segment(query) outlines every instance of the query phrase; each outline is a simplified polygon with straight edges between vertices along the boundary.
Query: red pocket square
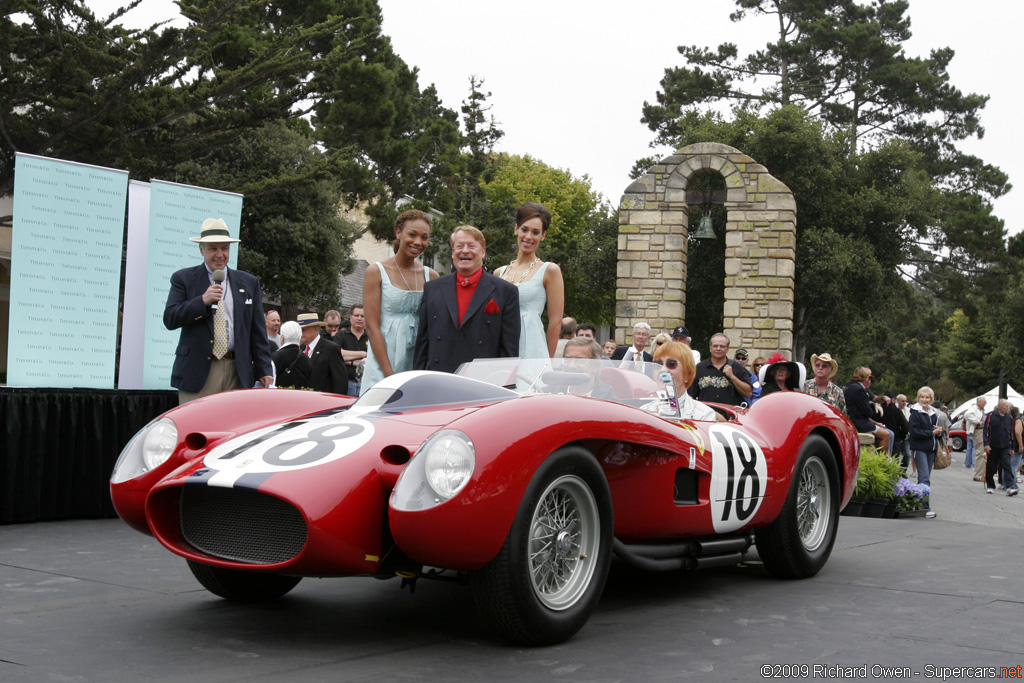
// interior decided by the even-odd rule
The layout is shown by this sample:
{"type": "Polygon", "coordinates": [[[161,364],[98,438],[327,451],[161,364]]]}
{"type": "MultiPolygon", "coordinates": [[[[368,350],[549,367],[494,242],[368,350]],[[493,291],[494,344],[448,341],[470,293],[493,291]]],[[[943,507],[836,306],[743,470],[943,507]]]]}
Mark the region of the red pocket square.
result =
{"type": "Polygon", "coordinates": [[[484,313],[489,314],[500,313],[500,308],[492,297],[486,305],[484,309],[484,313]]]}

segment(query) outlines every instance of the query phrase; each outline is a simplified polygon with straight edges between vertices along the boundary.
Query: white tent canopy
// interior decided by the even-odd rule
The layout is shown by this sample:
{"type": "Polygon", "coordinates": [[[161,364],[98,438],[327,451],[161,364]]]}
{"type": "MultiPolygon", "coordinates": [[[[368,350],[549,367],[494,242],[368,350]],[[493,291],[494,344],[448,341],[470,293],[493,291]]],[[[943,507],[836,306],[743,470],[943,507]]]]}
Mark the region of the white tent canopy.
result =
{"type": "MultiPolygon", "coordinates": [[[[950,415],[951,420],[955,420],[959,417],[974,404],[979,397],[983,396],[987,399],[986,412],[989,412],[995,408],[999,397],[999,387],[997,386],[988,392],[965,401],[954,410],[950,415]]],[[[1008,384],[1007,387],[1007,397],[1009,401],[1024,413],[1024,397],[1008,384]]]]}

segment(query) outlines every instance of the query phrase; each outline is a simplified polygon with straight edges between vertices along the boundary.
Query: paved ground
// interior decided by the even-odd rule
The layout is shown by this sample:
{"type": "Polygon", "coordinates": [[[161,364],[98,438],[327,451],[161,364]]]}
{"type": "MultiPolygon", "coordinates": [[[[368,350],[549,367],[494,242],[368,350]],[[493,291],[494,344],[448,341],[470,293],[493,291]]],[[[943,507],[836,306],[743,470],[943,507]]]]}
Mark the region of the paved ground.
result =
{"type": "Polygon", "coordinates": [[[911,667],[911,678],[938,678],[942,667],[1015,667],[1024,663],[1020,632],[1024,587],[1019,538],[1009,530],[1024,527],[1024,499],[985,494],[962,466],[962,461],[934,475],[934,519],[883,520],[842,517],[835,552],[821,575],[803,582],[771,579],[758,564],[688,573],[644,574],[616,564],[598,612],[576,637],[559,647],[516,649],[493,637],[475,613],[468,590],[461,586],[421,582],[415,595],[399,590],[397,582],[368,579],[305,580],[283,600],[267,606],[233,606],[201,590],[181,560],[115,519],[0,526],[0,682],[95,681],[105,683],[149,681],[445,681],[536,680],[581,681],[760,680],[763,665],[797,665],[774,672],[805,678],[885,678],[883,667],[911,667]],[[868,668],[836,671],[835,666],[868,668]]]}
{"type": "MultiPolygon", "coordinates": [[[[1020,495],[1008,497],[998,487],[995,494],[986,494],[983,483],[973,481],[973,467],[969,469],[963,466],[964,452],[954,452],[950,467],[932,472],[933,493],[931,499],[931,507],[937,514],[937,519],[1013,529],[1024,529],[1024,500],[1020,495]]],[[[911,475],[911,480],[916,481],[916,477],[911,475]]]]}

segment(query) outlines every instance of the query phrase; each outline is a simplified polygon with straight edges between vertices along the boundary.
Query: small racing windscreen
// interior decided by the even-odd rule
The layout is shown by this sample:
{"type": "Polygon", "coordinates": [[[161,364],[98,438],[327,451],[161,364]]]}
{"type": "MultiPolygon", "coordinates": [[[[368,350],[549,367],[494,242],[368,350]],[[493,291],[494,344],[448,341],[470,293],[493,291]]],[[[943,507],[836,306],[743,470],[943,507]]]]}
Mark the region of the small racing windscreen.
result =
{"type": "Polygon", "coordinates": [[[368,410],[377,410],[390,413],[397,413],[430,406],[488,402],[515,398],[517,394],[498,385],[447,373],[426,371],[414,371],[391,375],[375,385],[359,398],[353,407],[368,410]]]}

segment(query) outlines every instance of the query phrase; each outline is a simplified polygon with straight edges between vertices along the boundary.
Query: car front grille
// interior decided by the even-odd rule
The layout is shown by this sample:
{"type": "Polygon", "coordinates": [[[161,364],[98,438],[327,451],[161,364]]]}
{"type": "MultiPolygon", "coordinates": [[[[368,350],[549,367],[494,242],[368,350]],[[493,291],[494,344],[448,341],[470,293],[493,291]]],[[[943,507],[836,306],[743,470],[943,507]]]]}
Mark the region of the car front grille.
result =
{"type": "Polygon", "coordinates": [[[182,488],[180,511],[181,530],[186,541],[199,550],[212,556],[224,559],[255,564],[268,564],[286,561],[295,557],[304,547],[307,537],[307,529],[301,513],[290,504],[278,498],[253,490],[191,485],[182,488]]]}

